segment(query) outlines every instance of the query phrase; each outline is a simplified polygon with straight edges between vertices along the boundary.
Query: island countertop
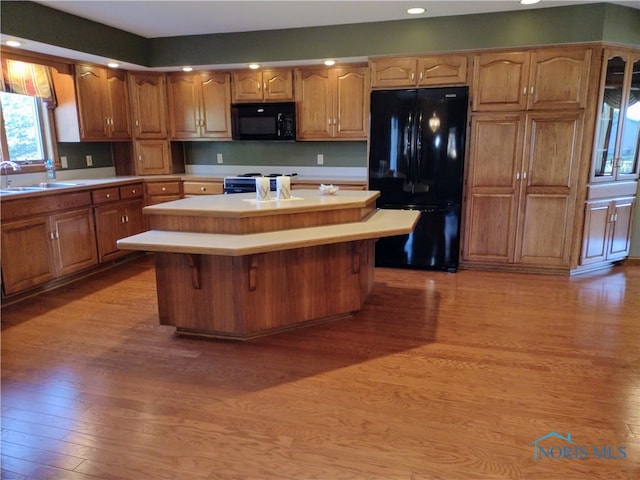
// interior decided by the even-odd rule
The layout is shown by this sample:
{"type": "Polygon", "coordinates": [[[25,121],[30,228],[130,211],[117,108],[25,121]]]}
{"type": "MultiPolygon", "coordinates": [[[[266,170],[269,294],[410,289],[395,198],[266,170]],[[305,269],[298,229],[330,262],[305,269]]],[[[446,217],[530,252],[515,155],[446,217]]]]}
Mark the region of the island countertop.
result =
{"type": "MultiPolygon", "coordinates": [[[[335,195],[323,195],[317,190],[293,190],[290,199],[279,200],[275,198],[263,201],[257,201],[255,193],[243,193],[223,195],[203,196],[197,196],[175,201],[145,207],[143,211],[148,215],[180,215],[214,217],[253,217],[265,215],[279,215],[293,212],[297,213],[358,208],[363,208],[372,203],[381,194],[377,191],[362,191],[348,190],[340,191],[335,195]]],[[[276,192],[271,192],[274,197],[276,192]]]]}

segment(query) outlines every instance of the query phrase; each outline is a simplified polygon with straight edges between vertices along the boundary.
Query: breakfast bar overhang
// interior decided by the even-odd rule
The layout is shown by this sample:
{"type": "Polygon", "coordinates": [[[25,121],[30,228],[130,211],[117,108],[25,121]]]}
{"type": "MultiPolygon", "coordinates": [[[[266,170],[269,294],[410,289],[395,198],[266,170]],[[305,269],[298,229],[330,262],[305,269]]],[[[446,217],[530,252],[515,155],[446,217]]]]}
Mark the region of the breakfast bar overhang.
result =
{"type": "Polygon", "coordinates": [[[317,190],[295,190],[291,199],[258,201],[253,193],[193,197],[143,208],[151,230],[119,240],[118,248],[154,252],[160,324],[175,326],[178,334],[246,340],[255,337],[352,314],[361,308],[373,285],[375,240],[381,237],[410,234],[418,220],[419,212],[408,210],[376,210],[377,191],[341,191],[336,195],[323,195],[317,190]]]}

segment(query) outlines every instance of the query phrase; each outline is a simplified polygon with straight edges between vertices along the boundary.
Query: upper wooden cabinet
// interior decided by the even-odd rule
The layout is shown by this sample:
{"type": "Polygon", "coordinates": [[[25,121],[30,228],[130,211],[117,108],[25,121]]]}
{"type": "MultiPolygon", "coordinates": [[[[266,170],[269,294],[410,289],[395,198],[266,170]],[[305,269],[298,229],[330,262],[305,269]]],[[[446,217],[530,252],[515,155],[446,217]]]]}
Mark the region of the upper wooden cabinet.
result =
{"type": "Polygon", "coordinates": [[[231,100],[230,77],[229,73],[209,72],[202,72],[193,74],[171,74],[167,75],[170,126],[171,138],[176,139],[192,139],[205,138],[232,139],[230,110],[231,100]]]}
{"type": "Polygon", "coordinates": [[[233,102],[290,101],[294,101],[293,88],[293,73],[291,69],[275,69],[273,70],[255,70],[237,71],[232,73],[232,86],[233,102]]]}
{"type": "Polygon", "coordinates": [[[167,124],[167,96],[165,80],[165,74],[161,73],[137,72],[130,72],[128,77],[133,119],[133,134],[136,139],[156,139],[167,138],[168,133],[167,124]]]}
{"type": "Polygon", "coordinates": [[[401,57],[372,59],[370,63],[372,88],[383,88],[463,84],[467,84],[467,55],[439,55],[437,56],[401,57]]]}
{"type": "Polygon", "coordinates": [[[369,79],[368,68],[364,66],[347,66],[332,68],[313,68],[296,70],[297,140],[366,140],[368,133],[369,99],[369,79]]]}
{"type": "Polygon", "coordinates": [[[473,73],[472,108],[475,111],[505,111],[555,109],[572,109],[585,107],[589,83],[592,49],[580,47],[546,48],[524,52],[479,53],[474,58],[473,73]]]}
{"type": "Polygon", "coordinates": [[[75,80],[80,133],[80,140],[126,140],[131,138],[129,99],[126,72],[78,63],[75,67],[75,80]]]}
{"type": "Polygon", "coordinates": [[[605,49],[604,53],[601,80],[591,176],[591,182],[630,180],[638,178],[639,166],[638,162],[640,134],[640,88],[640,52],[620,49],[605,49]]]}

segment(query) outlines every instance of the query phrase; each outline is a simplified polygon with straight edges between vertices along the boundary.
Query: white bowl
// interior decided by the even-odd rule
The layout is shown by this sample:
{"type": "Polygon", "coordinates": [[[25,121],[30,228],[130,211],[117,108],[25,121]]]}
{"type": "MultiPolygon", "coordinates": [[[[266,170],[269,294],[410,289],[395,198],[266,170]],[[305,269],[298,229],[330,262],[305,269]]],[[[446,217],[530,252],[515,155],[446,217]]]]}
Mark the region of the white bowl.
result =
{"type": "Polygon", "coordinates": [[[322,195],[335,195],[339,189],[339,187],[332,185],[327,185],[321,184],[319,188],[320,191],[322,195]]]}

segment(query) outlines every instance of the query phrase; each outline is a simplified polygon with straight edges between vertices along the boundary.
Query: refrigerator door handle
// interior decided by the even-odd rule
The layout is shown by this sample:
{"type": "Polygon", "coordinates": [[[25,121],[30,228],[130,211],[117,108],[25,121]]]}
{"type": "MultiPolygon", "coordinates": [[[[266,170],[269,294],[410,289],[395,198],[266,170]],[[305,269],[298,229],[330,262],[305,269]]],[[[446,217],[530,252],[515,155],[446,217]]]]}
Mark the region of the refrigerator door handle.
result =
{"type": "Polygon", "coordinates": [[[420,175],[422,170],[421,166],[422,156],[422,135],[423,119],[423,115],[421,111],[419,114],[417,131],[415,132],[416,138],[416,153],[415,157],[416,167],[415,173],[414,184],[418,184],[420,181],[420,175]]]}

